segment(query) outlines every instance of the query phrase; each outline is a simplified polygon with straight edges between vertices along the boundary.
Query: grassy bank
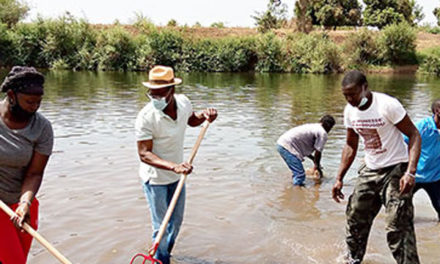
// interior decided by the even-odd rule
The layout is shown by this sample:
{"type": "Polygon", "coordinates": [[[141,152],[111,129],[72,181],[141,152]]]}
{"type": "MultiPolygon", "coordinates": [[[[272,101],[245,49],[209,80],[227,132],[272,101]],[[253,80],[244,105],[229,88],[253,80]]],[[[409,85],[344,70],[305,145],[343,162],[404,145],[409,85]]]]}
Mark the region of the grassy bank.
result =
{"type": "Polygon", "coordinates": [[[314,73],[331,73],[357,68],[371,71],[395,68],[404,65],[414,65],[410,69],[420,69],[425,72],[440,74],[440,49],[432,48],[417,50],[418,34],[415,29],[406,24],[388,26],[380,32],[363,29],[354,31],[348,31],[338,35],[333,32],[313,32],[308,35],[296,32],[279,30],[265,34],[258,34],[253,29],[170,27],[157,27],[146,20],[139,20],[132,25],[93,25],[70,16],[64,16],[57,19],[40,19],[32,23],[21,23],[10,29],[0,23],[0,66],[9,66],[19,64],[46,68],[82,70],[110,70],[141,71],[148,70],[154,63],[172,66],[179,71],[230,72],[252,71],[269,72],[314,73]]]}

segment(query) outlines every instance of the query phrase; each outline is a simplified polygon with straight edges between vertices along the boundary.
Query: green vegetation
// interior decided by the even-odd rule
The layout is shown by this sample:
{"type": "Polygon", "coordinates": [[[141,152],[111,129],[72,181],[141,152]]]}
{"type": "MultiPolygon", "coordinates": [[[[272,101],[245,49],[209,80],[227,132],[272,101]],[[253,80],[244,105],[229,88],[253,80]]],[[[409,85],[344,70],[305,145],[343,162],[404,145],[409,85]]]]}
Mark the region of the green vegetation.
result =
{"type": "Polygon", "coordinates": [[[255,24],[259,32],[264,33],[268,32],[269,30],[274,29],[281,28],[287,21],[287,5],[275,0],[270,0],[267,7],[266,11],[261,13],[257,12],[255,13],[257,14],[251,17],[255,20],[255,24]]]}
{"type": "Polygon", "coordinates": [[[29,6],[25,3],[21,1],[17,0],[0,0],[0,23],[4,23],[5,24],[10,28],[15,25],[22,19],[26,17],[29,10],[29,6]]]}
{"type": "Polygon", "coordinates": [[[412,24],[421,19],[422,14],[420,6],[416,5],[415,0],[363,0],[366,6],[363,13],[364,21],[364,25],[373,26],[380,28],[382,28],[388,25],[393,24],[400,23],[405,21],[412,24]]]}
{"type": "Polygon", "coordinates": [[[211,24],[210,27],[217,28],[225,28],[225,26],[224,22],[215,22],[211,24]]]}
{"type": "Polygon", "coordinates": [[[433,12],[434,15],[437,19],[437,25],[440,26],[440,7],[438,7],[434,9],[433,12]]]}
{"type": "Polygon", "coordinates": [[[402,23],[390,25],[384,28],[378,40],[379,48],[381,53],[381,57],[386,63],[391,64],[399,65],[410,64],[416,64],[417,62],[415,49],[416,33],[415,29],[410,26],[405,22],[402,23]]]}
{"type": "Polygon", "coordinates": [[[174,27],[178,26],[178,24],[176,20],[174,19],[172,19],[168,21],[167,26],[170,27],[174,27]]]}
{"type": "Polygon", "coordinates": [[[440,47],[434,47],[436,48],[432,48],[425,50],[421,51],[418,55],[418,58],[420,62],[420,70],[421,72],[434,74],[438,76],[440,76],[440,47]]]}
{"type": "Polygon", "coordinates": [[[156,64],[172,66],[178,71],[229,72],[257,71],[264,72],[323,73],[341,72],[347,69],[357,68],[364,69],[391,67],[398,65],[419,64],[424,72],[440,73],[440,50],[430,50],[417,54],[415,50],[416,30],[409,23],[392,24],[379,31],[363,29],[355,31],[342,42],[335,43],[327,33],[288,33],[280,36],[271,31],[265,34],[249,35],[238,37],[202,37],[195,34],[186,34],[195,28],[183,27],[157,27],[147,18],[139,14],[131,26],[116,24],[104,26],[95,26],[82,19],[77,19],[67,13],[56,19],[38,19],[31,23],[18,23],[10,29],[7,24],[0,23],[0,66],[27,65],[45,68],[81,70],[103,70],[146,71],[156,64]]]}
{"type": "Polygon", "coordinates": [[[361,24],[361,7],[359,4],[358,0],[313,0],[311,1],[297,1],[295,7],[295,12],[297,19],[303,24],[306,20],[313,25],[320,25],[326,28],[335,28],[338,26],[356,26],[361,24]]]}
{"type": "Polygon", "coordinates": [[[312,25],[320,25],[327,29],[348,26],[356,26],[360,25],[367,26],[372,26],[381,29],[388,25],[406,22],[412,25],[419,23],[424,17],[423,11],[421,6],[417,4],[415,0],[363,0],[365,10],[361,13],[361,5],[359,0],[297,0],[295,4],[294,12],[296,20],[297,28],[302,32],[310,32],[312,25]]]}

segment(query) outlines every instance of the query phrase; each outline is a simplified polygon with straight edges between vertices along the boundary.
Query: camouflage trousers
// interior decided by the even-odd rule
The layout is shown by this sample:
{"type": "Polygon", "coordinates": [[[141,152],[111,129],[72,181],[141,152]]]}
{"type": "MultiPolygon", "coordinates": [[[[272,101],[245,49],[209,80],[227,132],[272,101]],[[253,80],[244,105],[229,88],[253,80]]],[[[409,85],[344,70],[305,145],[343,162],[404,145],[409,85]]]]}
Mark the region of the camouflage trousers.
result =
{"type": "Polygon", "coordinates": [[[413,222],[413,215],[412,192],[400,196],[399,185],[400,179],[403,175],[407,167],[407,163],[400,163],[400,164],[377,170],[370,170],[364,164],[359,171],[359,176],[355,185],[353,193],[349,199],[346,212],[347,219],[346,234],[346,241],[349,253],[350,263],[361,263],[366,251],[367,242],[371,226],[382,205],[385,207],[387,240],[390,249],[395,259],[398,264],[418,264],[419,260],[416,245],[416,241],[413,222]]]}

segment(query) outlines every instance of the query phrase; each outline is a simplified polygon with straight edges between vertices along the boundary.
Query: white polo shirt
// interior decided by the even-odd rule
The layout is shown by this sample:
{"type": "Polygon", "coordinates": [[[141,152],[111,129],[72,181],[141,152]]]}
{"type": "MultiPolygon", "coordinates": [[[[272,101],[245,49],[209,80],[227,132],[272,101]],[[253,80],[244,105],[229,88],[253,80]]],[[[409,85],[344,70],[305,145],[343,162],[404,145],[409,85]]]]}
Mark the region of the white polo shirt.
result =
{"type": "MultiPolygon", "coordinates": [[[[191,102],[185,95],[179,94],[174,95],[177,106],[177,119],[175,120],[154,107],[150,101],[138,114],[135,126],[135,135],[137,141],[152,140],[153,144],[152,152],[161,158],[178,164],[183,162],[183,151],[184,137],[187,124],[189,118],[193,113],[191,102]]],[[[180,179],[180,175],[168,170],[160,169],[141,162],[139,170],[139,174],[143,181],[155,185],[163,185],[173,183],[180,179]]]]}

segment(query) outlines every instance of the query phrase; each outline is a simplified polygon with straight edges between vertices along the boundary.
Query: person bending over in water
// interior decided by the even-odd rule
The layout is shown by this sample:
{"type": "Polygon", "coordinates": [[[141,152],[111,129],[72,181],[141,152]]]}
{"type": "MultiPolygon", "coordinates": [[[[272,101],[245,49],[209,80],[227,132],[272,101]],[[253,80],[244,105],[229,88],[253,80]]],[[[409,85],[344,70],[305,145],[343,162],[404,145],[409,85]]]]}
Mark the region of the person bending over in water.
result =
{"type": "Polygon", "coordinates": [[[279,137],[277,141],[277,150],[286,163],[289,168],[292,172],[292,176],[293,184],[297,186],[304,186],[305,176],[305,172],[302,163],[305,157],[310,157],[314,162],[314,170],[318,172],[319,178],[323,177],[322,176],[321,164],[320,164],[322,152],[327,141],[328,134],[336,123],[333,117],[329,115],[326,115],[321,118],[320,123],[305,124],[292,128],[279,137]]]}

